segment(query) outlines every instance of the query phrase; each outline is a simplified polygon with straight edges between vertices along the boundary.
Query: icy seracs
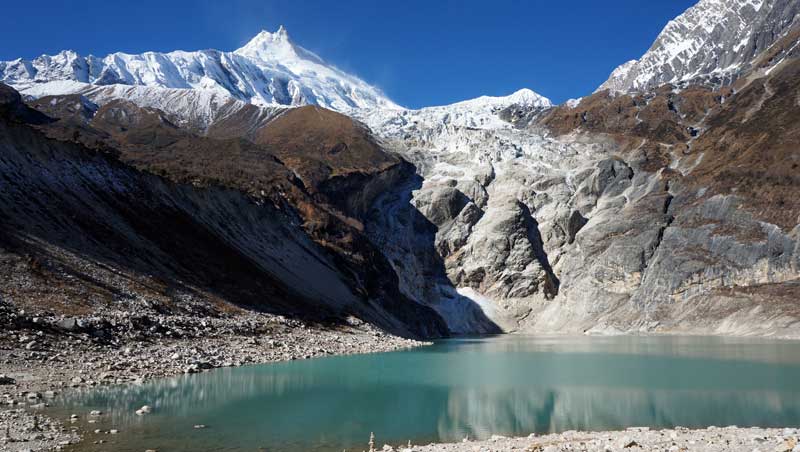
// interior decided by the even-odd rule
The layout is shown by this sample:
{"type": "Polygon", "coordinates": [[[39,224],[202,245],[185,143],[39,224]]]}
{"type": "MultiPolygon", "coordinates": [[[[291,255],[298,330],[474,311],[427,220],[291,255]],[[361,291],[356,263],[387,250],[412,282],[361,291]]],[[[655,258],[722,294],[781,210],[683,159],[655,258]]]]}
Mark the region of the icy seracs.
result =
{"type": "Polygon", "coordinates": [[[504,330],[518,328],[515,320],[531,300],[543,300],[555,294],[555,280],[550,259],[556,255],[543,250],[542,234],[551,235],[551,225],[537,226],[534,217],[564,215],[554,204],[535,213],[528,207],[534,195],[532,181],[557,174],[564,178],[578,150],[542,136],[538,131],[517,128],[500,117],[511,106],[535,111],[547,109],[552,105],[548,99],[528,89],[523,89],[507,96],[495,97],[485,96],[449,105],[410,110],[363,110],[350,113],[365,123],[383,140],[384,147],[401,154],[415,165],[422,178],[381,197],[375,205],[376,213],[366,229],[395,266],[403,291],[411,298],[435,308],[454,332],[493,332],[482,318],[488,318],[504,330]],[[413,221],[401,220],[420,217],[413,221]]]}

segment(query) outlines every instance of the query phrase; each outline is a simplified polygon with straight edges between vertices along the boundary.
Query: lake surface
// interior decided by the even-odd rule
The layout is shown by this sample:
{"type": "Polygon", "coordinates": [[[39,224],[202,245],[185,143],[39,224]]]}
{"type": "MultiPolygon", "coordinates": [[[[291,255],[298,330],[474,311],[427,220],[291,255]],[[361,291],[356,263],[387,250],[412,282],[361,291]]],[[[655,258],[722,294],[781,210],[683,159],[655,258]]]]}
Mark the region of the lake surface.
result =
{"type": "Polygon", "coordinates": [[[503,435],[522,435],[572,430],[603,430],[639,426],[663,427],[752,426],[800,426],[800,342],[708,337],[539,337],[510,335],[486,338],[445,340],[430,347],[391,353],[326,358],[229,369],[156,381],[140,386],[101,388],[85,392],[69,392],[58,398],[56,411],[84,415],[95,408],[107,413],[98,424],[86,425],[89,430],[118,428],[121,434],[87,438],[86,443],[102,438],[108,442],[102,446],[84,445],[81,450],[141,451],[147,449],[174,451],[317,450],[322,451],[365,450],[370,432],[375,432],[378,445],[419,444],[503,435]],[[144,404],[153,406],[153,414],[139,417],[133,412],[144,404]],[[194,424],[207,424],[207,429],[195,430],[194,424]]]}

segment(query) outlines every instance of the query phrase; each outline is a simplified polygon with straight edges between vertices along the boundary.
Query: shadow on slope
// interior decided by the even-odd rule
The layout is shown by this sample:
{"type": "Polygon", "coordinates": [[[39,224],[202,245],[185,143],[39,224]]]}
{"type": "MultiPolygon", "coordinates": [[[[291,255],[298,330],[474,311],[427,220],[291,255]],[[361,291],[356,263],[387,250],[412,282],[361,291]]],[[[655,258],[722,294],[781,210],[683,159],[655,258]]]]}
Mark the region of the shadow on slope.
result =
{"type": "Polygon", "coordinates": [[[490,303],[479,304],[478,300],[462,295],[447,277],[444,261],[436,249],[435,240],[438,228],[411,203],[413,192],[422,186],[423,179],[415,171],[414,166],[407,162],[409,176],[393,190],[386,192],[376,200],[367,216],[366,225],[367,234],[387,256],[399,278],[401,290],[411,298],[432,306],[446,322],[450,330],[457,334],[490,334],[501,333],[502,329],[483,311],[493,308],[490,303]]]}
{"type": "MultiPolygon", "coordinates": [[[[129,130],[111,122],[104,131],[85,124],[61,123],[43,129],[60,140],[47,139],[18,115],[0,116],[0,176],[4,185],[0,193],[0,228],[4,236],[1,263],[11,276],[0,289],[17,303],[65,312],[80,310],[91,313],[95,307],[143,298],[176,309],[197,307],[180,300],[196,298],[213,302],[223,310],[237,306],[330,323],[343,321],[347,315],[356,315],[394,333],[408,336],[437,337],[448,333],[435,311],[404,299],[370,300],[380,265],[370,266],[365,287],[350,283],[364,280],[353,269],[347,250],[322,246],[310,236],[306,221],[299,213],[319,212],[323,226],[345,245],[354,235],[348,228],[330,230],[337,220],[303,195],[303,186],[281,162],[243,140],[221,141],[183,134],[161,121],[157,111],[133,110],[154,128],[138,128],[118,142],[109,136],[129,130]],[[144,172],[118,160],[119,153],[136,166],[142,165],[144,172]],[[293,189],[296,196],[280,197],[293,189]]],[[[377,292],[391,297],[392,278],[386,275],[386,287],[377,292]]],[[[355,248],[366,260],[371,265],[371,250],[355,248]]],[[[3,105],[19,102],[18,96],[3,105]]]]}
{"type": "Polygon", "coordinates": [[[0,192],[0,229],[4,233],[3,248],[15,254],[25,256],[38,268],[39,282],[66,304],[73,294],[82,292],[80,280],[99,291],[93,294],[108,304],[117,298],[134,297],[150,293],[166,295],[177,292],[207,291],[236,305],[288,315],[310,317],[321,320],[334,315],[336,306],[312,306],[306,298],[263,269],[276,266],[281,262],[268,262],[269,255],[254,250],[253,255],[247,256],[240,246],[250,233],[253,241],[291,239],[289,235],[280,236],[281,228],[276,222],[281,213],[268,208],[256,208],[241,194],[231,190],[211,189],[197,190],[165,182],[157,177],[136,171],[104,155],[85,155],[78,146],[50,141],[23,127],[3,124],[0,163],[4,189],[0,192]],[[57,296],[59,283],[73,287],[57,296]]]}

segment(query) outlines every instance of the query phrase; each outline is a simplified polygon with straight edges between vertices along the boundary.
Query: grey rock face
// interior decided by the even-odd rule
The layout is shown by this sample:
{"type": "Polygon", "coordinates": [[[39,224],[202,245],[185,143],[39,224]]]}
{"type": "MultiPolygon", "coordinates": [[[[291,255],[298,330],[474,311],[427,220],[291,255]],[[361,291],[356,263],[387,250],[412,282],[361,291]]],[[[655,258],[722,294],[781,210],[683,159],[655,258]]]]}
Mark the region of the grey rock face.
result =
{"type": "Polygon", "coordinates": [[[450,182],[422,185],[421,178],[415,177],[378,198],[365,224],[367,234],[382,250],[389,260],[398,276],[401,291],[411,299],[434,308],[447,323],[448,328],[454,333],[495,333],[501,331],[493,319],[484,312],[492,306],[481,307],[475,300],[461,294],[448,276],[447,257],[455,250],[462,248],[468,239],[473,227],[484,213],[450,182]]]}
{"type": "Polygon", "coordinates": [[[566,221],[562,226],[562,228],[565,232],[567,236],[567,243],[571,245],[574,241],[576,235],[580,230],[586,224],[588,220],[581,215],[579,211],[576,210],[571,213],[569,217],[566,221]]]}
{"type": "Polygon", "coordinates": [[[588,222],[575,234],[574,242],[562,244],[561,258],[554,267],[560,281],[559,295],[553,302],[532,304],[532,312],[522,323],[522,328],[536,331],[613,332],[637,330],[693,330],[725,332],[731,334],[777,331],[791,336],[792,325],[798,325],[797,313],[774,299],[763,304],[755,294],[762,288],[774,287],[776,291],[793,290],[787,284],[797,280],[797,238],[773,226],[757,221],[739,209],[736,197],[720,196],[704,199],[680,186],[672,188],[659,174],[635,174],[626,189],[615,195],[610,193],[598,196],[597,207],[586,212],[588,222]]]}
{"type": "MultiPolygon", "coordinates": [[[[717,86],[731,82],[744,72],[752,68],[757,55],[796,31],[800,23],[800,3],[794,0],[702,0],[666,25],[652,46],[640,59],[630,61],[616,68],[598,90],[608,89],[623,92],[652,89],[666,83],[678,84],[700,82],[717,86]]],[[[774,64],[799,49],[788,47],[777,52],[769,64],[774,64]]]]}
{"type": "Polygon", "coordinates": [[[633,176],[633,172],[629,166],[624,162],[618,159],[611,158],[602,160],[598,163],[596,167],[582,183],[576,193],[575,206],[578,209],[585,212],[596,207],[600,197],[604,195],[608,198],[612,198],[622,193],[626,188],[630,186],[630,180],[633,176]]]}
{"type": "Polygon", "coordinates": [[[453,186],[442,186],[424,192],[413,200],[423,215],[436,226],[442,226],[445,222],[452,221],[470,201],[466,195],[453,186]]]}
{"type": "Polygon", "coordinates": [[[798,277],[791,265],[796,241],[772,225],[762,224],[738,209],[736,197],[716,196],[695,205],[678,207],[675,222],[664,231],[660,246],[652,256],[640,287],[632,294],[631,303],[649,312],[658,304],[686,301],[697,295],[722,287],[745,286],[781,282],[798,277]],[[733,231],[719,231],[724,227],[733,231]]]}

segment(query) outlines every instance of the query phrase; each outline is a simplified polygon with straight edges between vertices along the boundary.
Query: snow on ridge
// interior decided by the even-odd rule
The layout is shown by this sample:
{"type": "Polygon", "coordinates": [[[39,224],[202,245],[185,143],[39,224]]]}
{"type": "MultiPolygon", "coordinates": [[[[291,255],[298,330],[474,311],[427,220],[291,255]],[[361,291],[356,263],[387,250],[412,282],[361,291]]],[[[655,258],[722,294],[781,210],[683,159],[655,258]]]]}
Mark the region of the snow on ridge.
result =
{"type": "Polygon", "coordinates": [[[792,23],[797,20],[800,9],[797,2],[786,4],[780,0],[702,0],[671,21],[664,27],[650,48],[641,58],[627,62],[615,69],[597,91],[608,89],[613,91],[626,92],[652,88],[667,83],[677,84],[701,79],[713,84],[728,83],[746,68],[760,52],[785,35],[792,23]]]}
{"type": "Polygon", "coordinates": [[[380,137],[394,139],[404,136],[420,134],[424,140],[434,141],[445,147],[449,147],[457,140],[458,130],[471,129],[489,131],[508,129],[514,126],[500,117],[500,112],[506,108],[515,105],[527,108],[542,109],[551,107],[553,102],[526,87],[506,96],[483,96],[446,105],[427,107],[415,110],[409,109],[354,109],[347,113],[366,124],[380,137]]]}
{"type": "MultiPolygon", "coordinates": [[[[33,97],[84,92],[103,98],[109,93],[134,95],[139,101],[155,107],[159,98],[175,98],[174,90],[194,90],[201,104],[213,95],[263,107],[317,105],[346,113],[362,110],[410,111],[394,103],[379,90],[360,79],[324,62],[319,56],[295,44],[281,25],[276,32],[261,31],[243,46],[231,52],[210,49],[196,51],[146,52],[139,54],[116,52],[101,58],[91,55],[84,57],[71,50],[64,50],[55,55],[43,55],[28,61],[20,59],[0,63],[0,80],[33,97]],[[146,87],[154,99],[147,100],[140,90],[118,88],[98,90],[91,87],[118,87],[146,87]]],[[[429,109],[457,110],[468,116],[475,114],[484,116],[513,104],[528,107],[551,107],[551,101],[526,87],[506,96],[482,96],[445,106],[425,107],[429,109]]],[[[182,93],[180,97],[190,97],[192,93],[182,93]]],[[[203,115],[212,116],[204,110],[203,115]]]]}
{"type": "Polygon", "coordinates": [[[236,100],[262,106],[295,106],[313,104],[340,111],[356,108],[400,108],[379,90],[360,79],[325,63],[320,57],[292,42],[285,28],[281,27],[274,33],[262,31],[243,47],[232,52],[214,50],[159,52],[146,52],[136,55],[119,52],[100,58],[90,55],[84,58],[73,51],[67,50],[51,56],[43,55],[30,61],[19,59],[0,63],[0,80],[22,91],[43,83],[58,81],[72,81],[101,86],[120,85],[183,89],[209,90],[227,94],[236,100]]]}
{"type": "MultiPolygon", "coordinates": [[[[200,110],[181,114],[207,124],[215,117],[213,109],[228,101],[237,101],[262,107],[317,105],[355,116],[357,111],[380,111],[379,116],[389,116],[412,111],[395,104],[379,90],[360,79],[324,62],[319,56],[295,44],[284,26],[274,32],[262,30],[243,46],[231,52],[210,49],[196,51],[146,52],[139,54],[117,52],[101,57],[91,55],[84,57],[71,50],[64,50],[55,55],[43,55],[28,61],[20,59],[0,63],[0,80],[14,87],[27,96],[36,97],[47,95],[81,93],[100,101],[119,95],[140,105],[174,111],[181,104],[200,110]]],[[[473,124],[496,127],[506,125],[495,115],[498,111],[511,105],[543,109],[553,105],[550,100],[526,87],[506,96],[483,96],[444,106],[426,107],[423,116],[436,118],[467,126],[473,124]]]]}
{"type": "MultiPolygon", "coordinates": [[[[184,125],[192,129],[204,130],[214,123],[250,106],[249,104],[233,98],[227,92],[217,89],[203,89],[165,88],[156,86],[126,85],[121,84],[102,86],[68,80],[50,82],[35,84],[28,88],[20,91],[23,96],[35,98],[51,95],[55,96],[77,94],[84,96],[95,104],[102,105],[117,99],[123,99],[143,108],[153,108],[163,111],[179,124],[184,125]]],[[[263,117],[268,117],[275,111],[290,107],[279,105],[258,107],[263,117]]]]}

